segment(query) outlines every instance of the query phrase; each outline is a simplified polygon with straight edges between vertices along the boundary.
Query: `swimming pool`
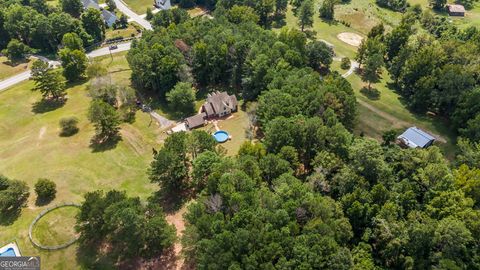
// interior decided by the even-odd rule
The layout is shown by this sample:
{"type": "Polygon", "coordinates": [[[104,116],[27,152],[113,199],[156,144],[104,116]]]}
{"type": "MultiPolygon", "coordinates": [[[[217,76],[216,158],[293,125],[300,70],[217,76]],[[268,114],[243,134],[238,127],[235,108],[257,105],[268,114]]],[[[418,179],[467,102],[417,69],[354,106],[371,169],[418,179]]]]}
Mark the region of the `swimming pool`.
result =
{"type": "Polygon", "coordinates": [[[0,252],[0,257],[16,257],[16,254],[13,248],[8,248],[7,250],[1,253],[0,252]]]}
{"type": "Polygon", "coordinates": [[[21,256],[21,255],[16,244],[13,241],[12,243],[5,245],[7,246],[0,247],[0,257],[14,257],[21,256]]]}
{"type": "Polygon", "coordinates": [[[227,141],[229,139],[229,135],[228,132],[221,130],[220,131],[216,131],[213,135],[215,139],[218,143],[222,143],[227,141]]]}

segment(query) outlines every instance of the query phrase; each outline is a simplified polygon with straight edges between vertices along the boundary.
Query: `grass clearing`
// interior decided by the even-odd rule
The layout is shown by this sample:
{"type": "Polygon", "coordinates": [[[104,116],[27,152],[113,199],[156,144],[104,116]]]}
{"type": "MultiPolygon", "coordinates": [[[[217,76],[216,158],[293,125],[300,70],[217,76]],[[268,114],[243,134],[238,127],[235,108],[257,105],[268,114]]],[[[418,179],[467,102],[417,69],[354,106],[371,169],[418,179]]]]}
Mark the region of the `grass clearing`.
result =
{"type": "Polygon", "coordinates": [[[80,212],[79,208],[72,206],[66,206],[53,210],[45,215],[36,223],[34,228],[32,232],[32,236],[35,241],[42,245],[49,246],[54,246],[64,244],[68,242],[77,237],[74,226],[76,222],[76,215],[80,212]]]}
{"type": "Polygon", "coordinates": [[[12,65],[8,59],[4,56],[0,56],[0,80],[2,80],[15,75],[22,72],[27,71],[33,62],[33,61],[29,59],[22,63],[16,64],[17,65],[12,65]]]}
{"type": "MultiPolygon", "coordinates": [[[[87,119],[87,112],[90,100],[87,94],[86,83],[75,85],[67,90],[68,100],[64,106],[55,110],[39,114],[32,113],[32,105],[41,99],[40,93],[30,91],[34,82],[26,81],[0,93],[0,163],[0,172],[8,177],[26,181],[32,190],[28,205],[13,224],[0,225],[0,243],[7,242],[16,239],[22,254],[27,256],[40,255],[45,269],[80,269],[76,259],[76,244],[63,250],[51,252],[35,249],[28,239],[28,228],[35,216],[48,206],[36,207],[33,186],[38,178],[48,178],[57,184],[57,195],[52,204],[64,202],[82,202],[83,193],[99,189],[106,190],[115,189],[126,190],[129,196],[139,196],[144,199],[159,187],[150,183],[147,176],[147,169],[152,159],[151,148],[160,146],[163,134],[155,124],[150,122],[150,115],[137,111],[135,123],[121,125],[122,139],[114,149],[103,152],[93,152],[89,145],[95,129],[87,119]],[[71,137],[59,137],[59,121],[61,117],[76,116],[79,120],[79,132],[71,137]]],[[[129,83],[130,70],[123,54],[115,54],[112,61],[109,55],[98,60],[107,66],[113,80],[118,83],[129,83]]]]}
{"type": "Polygon", "coordinates": [[[145,14],[148,7],[149,9],[149,6],[152,10],[156,7],[153,6],[154,3],[153,0],[125,0],[124,2],[126,3],[128,7],[136,13],[140,15],[145,14]]]}
{"type": "Polygon", "coordinates": [[[139,32],[135,26],[131,23],[129,23],[127,28],[123,29],[119,29],[107,28],[105,34],[105,38],[106,40],[114,38],[122,37],[123,38],[130,38],[136,36],[139,32]]]}
{"type": "MultiPolygon", "coordinates": [[[[218,120],[218,125],[219,129],[223,130],[228,132],[231,137],[231,139],[226,142],[221,144],[227,151],[227,155],[231,156],[236,154],[243,143],[247,140],[246,135],[246,130],[248,129],[249,123],[248,116],[246,112],[241,109],[241,102],[239,105],[239,110],[230,116],[223,120],[218,120]]],[[[200,129],[206,131],[209,133],[215,133],[215,129],[214,124],[210,123],[204,127],[200,129]]]]}
{"type": "Polygon", "coordinates": [[[377,97],[368,96],[360,90],[366,85],[357,74],[353,74],[346,79],[352,84],[356,96],[359,101],[359,117],[356,132],[358,134],[362,132],[366,135],[380,140],[383,132],[392,129],[397,129],[402,130],[410,126],[416,126],[424,129],[436,135],[440,135],[447,143],[438,143],[448,158],[453,158],[456,149],[455,145],[456,137],[450,128],[449,124],[444,118],[416,114],[410,111],[405,105],[401,96],[393,90],[388,87],[391,81],[386,71],[384,71],[382,80],[376,84],[372,84],[372,88],[376,89],[377,97]]]}

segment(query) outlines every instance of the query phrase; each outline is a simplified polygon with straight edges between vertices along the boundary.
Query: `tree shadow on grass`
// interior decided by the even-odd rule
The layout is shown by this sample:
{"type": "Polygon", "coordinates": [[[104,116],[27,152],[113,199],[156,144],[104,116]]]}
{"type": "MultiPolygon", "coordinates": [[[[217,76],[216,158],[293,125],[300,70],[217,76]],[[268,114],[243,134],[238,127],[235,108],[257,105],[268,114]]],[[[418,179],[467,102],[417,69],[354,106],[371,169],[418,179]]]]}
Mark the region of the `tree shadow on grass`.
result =
{"type": "Polygon", "coordinates": [[[54,200],[55,198],[56,197],[42,198],[37,196],[35,203],[36,206],[44,206],[48,204],[54,200]]]}
{"type": "Polygon", "coordinates": [[[8,211],[4,212],[0,212],[0,225],[5,226],[11,225],[12,224],[17,220],[20,215],[21,211],[21,207],[17,208],[19,209],[15,209],[8,211]]]}
{"type": "Polygon", "coordinates": [[[365,87],[361,88],[360,92],[369,99],[372,100],[379,100],[380,98],[380,91],[375,88],[372,88],[365,87]]]}
{"type": "Polygon", "coordinates": [[[34,103],[32,106],[32,112],[36,114],[40,114],[45,113],[52,111],[53,111],[64,106],[67,100],[68,99],[65,98],[61,99],[43,99],[39,101],[34,103]]]}
{"type": "Polygon", "coordinates": [[[123,138],[119,135],[115,135],[115,136],[107,138],[108,139],[99,139],[99,137],[98,136],[94,136],[91,140],[90,144],[90,148],[91,148],[93,153],[102,152],[114,149],[122,139],[123,138]]]}
{"type": "Polygon", "coordinates": [[[163,209],[166,214],[174,213],[181,209],[184,204],[190,200],[191,196],[190,191],[176,192],[167,192],[162,189],[152,194],[153,195],[147,199],[152,203],[158,203],[163,209]]]}

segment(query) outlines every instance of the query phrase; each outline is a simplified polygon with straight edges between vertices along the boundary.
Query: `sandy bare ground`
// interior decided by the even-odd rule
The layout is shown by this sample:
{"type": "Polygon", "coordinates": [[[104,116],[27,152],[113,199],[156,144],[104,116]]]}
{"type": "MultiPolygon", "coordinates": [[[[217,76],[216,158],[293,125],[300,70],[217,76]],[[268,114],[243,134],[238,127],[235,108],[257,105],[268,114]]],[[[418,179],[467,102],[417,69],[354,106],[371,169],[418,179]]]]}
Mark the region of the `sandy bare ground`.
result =
{"type": "Polygon", "coordinates": [[[184,266],[184,259],[181,254],[182,250],[182,246],[180,242],[180,240],[182,236],[185,229],[185,223],[183,217],[184,214],[187,210],[188,203],[187,203],[178,211],[174,213],[167,215],[166,218],[167,222],[175,226],[177,233],[178,240],[177,241],[174,246],[174,254],[176,259],[176,263],[175,268],[177,270],[185,269],[184,266]]]}
{"type": "Polygon", "coordinates": [[[348,32],[344,32],[337,35],[337,38],[346,43],[350,45],[355,47],[359,47],[363,39],[363,37],[357,34],[348,32]]]}

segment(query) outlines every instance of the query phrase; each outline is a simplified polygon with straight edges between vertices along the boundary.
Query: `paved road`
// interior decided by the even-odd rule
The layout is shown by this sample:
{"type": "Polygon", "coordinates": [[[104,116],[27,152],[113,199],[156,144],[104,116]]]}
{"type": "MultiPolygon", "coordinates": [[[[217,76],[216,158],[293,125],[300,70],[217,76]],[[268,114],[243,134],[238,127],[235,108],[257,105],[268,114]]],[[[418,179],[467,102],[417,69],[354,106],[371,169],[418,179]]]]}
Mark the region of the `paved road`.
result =
{"type": "MultiPolygon", "coordinates": [[[[88,53],[87,52],[87,56],[90,58],[93,58],[110,54],[110,52],[109,47],[103,47],[105,48],[101,48],[88,53]]],[[[112,54],[130,50],[131,46],[131,42],[126,42],[128,43],[117,44],[118,48],[114,50],[111,51],[112,54]]]]}
{"type": "Polygon", "coordinates": [[[165,128],[170,126],[176,123],[164,117],[153,111],[151,111],[150,114],[158,123],[161,128],[165,128]]]}
{"type": "Polygon", "coordinates": [[[153,30],[152,25],[146,20],[136,13],[130,9],[128,7],[122,0],[114,0],[115,3],[118,9],[128,17],[143,27],[148,30],[153,30]]]}
{"type": "MultiPolygon", "coordinates": [[[[26,71],[8,78],[0,82],[0,92],[1,92],[14,85],[30,78],[31,74],[31,70],[26,71]]],[[[106,55],[110,54],[109,47],[104,47],[106,48],[101,48],[93,51],[87,54],[88,57],[92,58],[106,55]]],[[[131,42],[126,43],[118,44],[118,49],[112,50],[112,54],[117,53],[124,51],[128,51],[131,46],[131,42]]],[[[33,56],[48,63],[52,66],[57,67],[62,64],[58,61],[53,61],[41,56],[33,56]]]]}
{"type": "Polygon", "coordinates": [[[26,80],[30,78],[31,74],[31,71],[29,70],[26,71],[8,78],[2,81],[0,81],[0,92],[1,92],[10,87],[16,84],[26,80]]]}

